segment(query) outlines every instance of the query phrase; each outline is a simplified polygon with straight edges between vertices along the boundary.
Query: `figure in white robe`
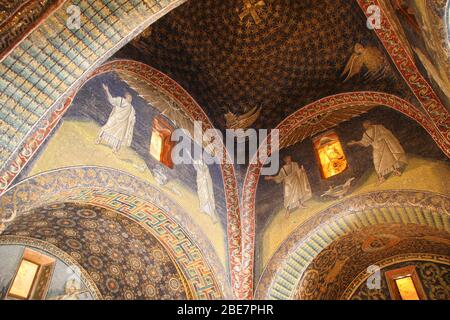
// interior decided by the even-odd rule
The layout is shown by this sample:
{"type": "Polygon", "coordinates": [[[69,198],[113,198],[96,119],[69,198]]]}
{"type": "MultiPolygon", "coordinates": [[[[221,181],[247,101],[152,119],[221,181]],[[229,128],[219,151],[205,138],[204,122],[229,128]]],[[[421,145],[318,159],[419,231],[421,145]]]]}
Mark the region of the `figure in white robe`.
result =
{"type": "Polygon", "coordinates": [[[106,124],[101,128],[96,142],[99,143],[103,142],[113,148],[114,153],[118,152],[122,146],[131,146],[136,118],[135,111],[132,105],[132,97],[130,93],[126,92],[124,97],[112,97],[110,93],[109,88],[105,85],[103,85],[108,101],[113,107],[113,109],[106,124]]]}
{"type": "Polygon", "coordinates": [[[86,295],[89,292],[86,290],[81,290],[81,284],[79,280],[71,279],[66,282],[65,287],[65,294],[60,296],[55,297],[48,300],[82,300],[82,296],[86,295]]]}
{"type": "Polygon", "coordinates": [[[297,208],[306,208],[305,202],[312,198],[312,191],[304,166],[300,167],[297,162],[293,162],[291,156],[287,156],[283,159],[285,163],[277,176],[271,177],[266,177],[265,180],[270,181],[274,181],[277,183],[283,183],[284,187],[284,207],[289,215],[291,211],[297,208]]]}
{"type": "Polygon", "coordinates": [[[373,150],[373,163],[378,176],[379,182],[381,183],[385,181],[388,174],[392,173],[400,177],[402,167],[407,164],[407,159],[405,151],[396,137],[392,133],[392,132],[381,125],[375,125],[368,121],[364,121],[363,125],[365,132],[361,141],[352,141],[348,143],[349,146],[360,145],[358,146],[367,147],[372,146],[373,150]]]}
{"type": "Polygon", "coordinates": [[[193,165],[196,170],[197,174],[197,190],[199,202],[200,211],[210,216],[213,221],[213,223],[217,223],[216,208],[214,195],[212,178],[211,177],[208,166],[201,160],[194,160],[193,165]]]}

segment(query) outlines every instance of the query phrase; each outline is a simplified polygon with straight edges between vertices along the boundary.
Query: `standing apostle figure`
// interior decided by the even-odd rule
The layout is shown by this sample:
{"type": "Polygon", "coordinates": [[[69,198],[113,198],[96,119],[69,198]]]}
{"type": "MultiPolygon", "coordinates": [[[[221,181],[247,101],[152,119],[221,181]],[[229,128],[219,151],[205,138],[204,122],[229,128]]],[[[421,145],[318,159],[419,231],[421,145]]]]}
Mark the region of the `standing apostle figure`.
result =
{"type": "Polygon", "coordinates": [[[365,130],[363,137],[360,141],[352,141],[347,144],[350,146],[358,146],[367,147],[372,146],[373,150],[373,161],[378,177],[380,183],[384,182],[388,174],[393,173],[398,176],[400,176],[401,172],[400,170],[402,166],[407,164],[407,158],[405,152],[397,138],[392,133],[392,132],[381,125],[377,125],[373,124],[369,121],[364,121],[363,126],[365,130]]]}
{"type": "Polygon", "coordinates": [[[292,157],[289,155],[283,158],[285,163],[277,176],[264,178],[267,181],[274,181],[279,184],[280,183],[284,183],[284,206],[287,212],[287,215],[296,208],[305,208],[305,202],[312,198],[312,193],[309,181],[304,167],[299,167],[297,162],[292,161],[292,157]]]}
{"type": "Polygon", "coordinates": [[[112,148],[114,153],[118,152],[122,146],[131,146],[136,118],[135,111],[132,105],[132,95],[128,92],[125,93],[125,97],[117,97],[113,98],[110,93],[109,88],[105,85],[103,85],[108,101],[113,107],[113,109],[106,124],[101,129],[96,142],[99,143],[103,141],[112,148]]]}

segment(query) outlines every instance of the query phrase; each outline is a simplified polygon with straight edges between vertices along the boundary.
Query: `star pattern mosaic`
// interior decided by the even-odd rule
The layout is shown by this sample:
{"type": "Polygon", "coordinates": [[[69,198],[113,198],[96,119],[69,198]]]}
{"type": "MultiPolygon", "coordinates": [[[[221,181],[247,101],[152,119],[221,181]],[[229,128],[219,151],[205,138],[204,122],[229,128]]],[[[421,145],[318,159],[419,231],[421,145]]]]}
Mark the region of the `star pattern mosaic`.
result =
{"type": "Polygon", "coordinates": [[[241,114],[259,105],[264,109],[255,127],[271,128],[300,107],[319,99],[337,93],[368,90],[389,92],[407,98],[411,96],[392,66],[388,65],[389,75],[377,81],[364,82],[361,76],[344,83],[341,74],[352,54],[356,43],[376,47],[385,54],[374,33],[367,28],[364,14],[355,1],[341,0],[288,1],[282,0],[249,1],[233,0],[227,1],[212,0],[208,1],[190,1],[153,24],[142,37],[118,53],[117,57],[138,59],[160,70],[176,80],[198,101],[218,127],[225,128],[224,112],[230,111],[241,114]],[[245,3],[250,3],[252,10],[245,11],[245,3]]]}
{"type": "Polygon", "coordinates": [[[187,299],[188,295],[185,290],[183,278],[162,245],[142,227],[135,222],[113,211],[91,206],[82,206],[74,204],[58,204],[36,209],[28,214],[18,217],[14,224],[9,226],[3,235],[13,235],[38,239],[54,245],[75,259],[89,275],[100,291],[105,299],[146,300],[174,300],[187,299]]]}

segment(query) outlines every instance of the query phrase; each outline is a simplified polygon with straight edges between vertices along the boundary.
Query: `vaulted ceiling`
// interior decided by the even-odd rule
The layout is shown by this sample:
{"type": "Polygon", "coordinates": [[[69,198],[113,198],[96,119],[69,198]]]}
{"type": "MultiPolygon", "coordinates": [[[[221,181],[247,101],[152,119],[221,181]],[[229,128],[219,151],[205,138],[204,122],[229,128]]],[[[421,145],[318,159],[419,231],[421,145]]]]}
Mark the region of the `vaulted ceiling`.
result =
{"type": "Polygon", "coordinates": [[[206,111],[215,124],[221,128],[225,127],[224,114],[228,111],[240,115],[255,107],[262,107],[262,114],[255,124],[256,127],[273,128],[282,120],[300,107],[326,96],[338,93],[354,91],[383,91],[407,98],[412,96],[390,63],[388,57],[373,31],[368,29],[364,13],[355,1],[342,0],[330,1],[326,0],[284,1],[277,0],[253,1],[229,0],[230,1],[211,0],[207,1],[189,1],[159,20],[138,38],[118,53],[117,57],[130,57],[144,62],[169,75],[188,91],[206,111]],[[366,47],[373,47],[384,56],[387,67],[385,75],[377,79],[368,80],[363,77],[365,69],[347,82],[342,74],[358,43],[366,47]],[[244,9],[246,2],[250,7],[244,9]]]}

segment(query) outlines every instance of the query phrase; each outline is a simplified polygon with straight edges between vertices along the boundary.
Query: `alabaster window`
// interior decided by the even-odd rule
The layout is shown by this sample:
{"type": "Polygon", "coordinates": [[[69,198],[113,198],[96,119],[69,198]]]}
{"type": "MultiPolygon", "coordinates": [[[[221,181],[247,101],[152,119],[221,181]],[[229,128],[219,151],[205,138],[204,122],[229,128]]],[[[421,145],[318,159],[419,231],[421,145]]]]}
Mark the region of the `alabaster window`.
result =
{"type": "Polygon", "coordinates": [[[171,137],[174,130],[173,126],[169,122],[168,120],[161,116],[159,116],[154,119],[152,128],[150,148],[149,152],[151,156],[169,168],[173,168],[173,164],[171,156],[172,151],[174,144],[171,140],[171,137]]]}
{"type": "Polygon", "coordinates": [[[393,270],[386,272],[386,276],[389,290],[392,300],[427,300],[421,281],[414,266],[409,266],[407,267],[393,270]]]}
{"type": "Polygon", "coordinates": [[[55,260],[42,254],[29,249],[25,249],[21,260],[19,264],[15,275],[7,294],[8,299],[28,300],[37,299],[37,300],[44,299],[47,293],[53,270],[55,264],[55,260]]]}
{"type": "Polygon", "coordinates": [[[329,131],[313,139],[313,143],[315,151],[317,161],[321,171],[322,178],[327,179],[335,176],[345,171],[348,167],[348,163],[345,155],[343,149],[342,145],[337,134],[333,131],[329,131]]]}

